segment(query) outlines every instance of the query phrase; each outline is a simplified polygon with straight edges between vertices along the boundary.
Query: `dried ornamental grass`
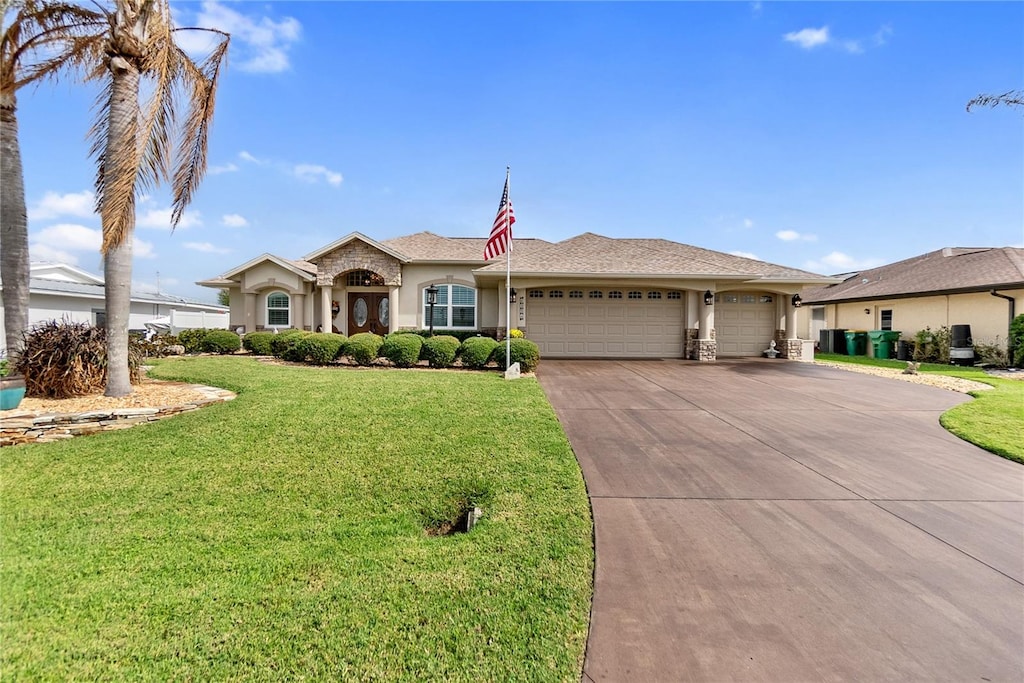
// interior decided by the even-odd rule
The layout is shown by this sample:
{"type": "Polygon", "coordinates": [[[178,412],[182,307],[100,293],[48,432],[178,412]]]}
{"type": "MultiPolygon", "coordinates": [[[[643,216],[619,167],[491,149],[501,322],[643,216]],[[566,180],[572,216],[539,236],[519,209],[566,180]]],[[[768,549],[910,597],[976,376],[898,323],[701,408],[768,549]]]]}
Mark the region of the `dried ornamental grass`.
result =
{"type": "MultiPolygon", "coordinates": [[[[53,320],[37,324],[26,334],[24,351],[16,361],[16,371],[25,376],[26,396],[57,399],[88,395],[103,390],[107,377],[106,330],[83,323],[53,320]]],[[[131,383],[138,384],[141,380],[141,352],[132,344],[129,348],[129,364],[131,383]]]]}

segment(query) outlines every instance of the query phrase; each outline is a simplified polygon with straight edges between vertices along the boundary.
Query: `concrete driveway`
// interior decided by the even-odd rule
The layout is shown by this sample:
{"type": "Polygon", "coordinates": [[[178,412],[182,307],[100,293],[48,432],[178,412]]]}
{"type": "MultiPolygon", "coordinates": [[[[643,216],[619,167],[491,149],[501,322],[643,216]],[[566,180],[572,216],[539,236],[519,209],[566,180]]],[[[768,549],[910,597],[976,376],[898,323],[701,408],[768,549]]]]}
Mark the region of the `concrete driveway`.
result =
{"type": "Polygon", "coordinates": [[[538,375],[582,466],[593,508],[596,533],[595,592],[583,681],[772,680],[1024,680],[1024,468],[957,439],[938,426],[939,414],[970,397],[939,389],[802,363],[753,359],[703,364],[691,362],[544,361],[538,375]]]}

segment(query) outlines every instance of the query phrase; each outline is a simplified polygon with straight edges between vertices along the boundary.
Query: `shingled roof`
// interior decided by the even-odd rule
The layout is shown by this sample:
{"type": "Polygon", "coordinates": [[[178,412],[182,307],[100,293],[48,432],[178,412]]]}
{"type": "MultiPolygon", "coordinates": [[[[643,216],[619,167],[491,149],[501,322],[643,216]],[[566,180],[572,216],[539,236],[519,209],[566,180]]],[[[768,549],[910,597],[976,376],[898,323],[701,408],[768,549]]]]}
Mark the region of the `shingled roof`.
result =
{"type": "Polygon", "coordinates": [[[828,303],[988,290],[992,289],[1024,287],[1024,249],[1009,247],[997,248],[946,248],[880,267],[855,273],[842,282],[834,285],[807,290],[801,294],[805,303],[828,303]]]}
{"type": "MultiPolygon", "coordinates": [[[[520,249],[517,240],[512,256],[512,271],[516,273],[537,273],[568,274],[705,276],[823,281],[821,275],[662,239],[611,238],[588,232],[557,243],[525,251],[520,249]]],[[[504,271],[506,265],[500,259],[477,270],[479,272],[504,271]]]]}
{"type": "MultiPolygon", "coordinates": [[[[414,261],[457,261],[482,262],[487,239],[475,237],[444,237],[428,231],[417,233],[380,242],[414,261]]],[[[551,245],[551,243],[538,238],[515,238],[513,253],[525,254],[551,245]]]]}

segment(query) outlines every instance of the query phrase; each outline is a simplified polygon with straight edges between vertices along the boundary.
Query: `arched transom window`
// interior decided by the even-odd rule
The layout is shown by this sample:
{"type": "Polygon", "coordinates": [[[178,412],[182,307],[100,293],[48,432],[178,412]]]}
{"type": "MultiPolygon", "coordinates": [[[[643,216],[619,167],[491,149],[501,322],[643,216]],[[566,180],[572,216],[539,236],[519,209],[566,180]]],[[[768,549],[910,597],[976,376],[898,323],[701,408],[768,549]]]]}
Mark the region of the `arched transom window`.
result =
{"type": "Polygon", "coordinates": [[[290,298],[286,293],[280,292],[273,292],[267,296],[267,327],[290,327],[290,298]]]}

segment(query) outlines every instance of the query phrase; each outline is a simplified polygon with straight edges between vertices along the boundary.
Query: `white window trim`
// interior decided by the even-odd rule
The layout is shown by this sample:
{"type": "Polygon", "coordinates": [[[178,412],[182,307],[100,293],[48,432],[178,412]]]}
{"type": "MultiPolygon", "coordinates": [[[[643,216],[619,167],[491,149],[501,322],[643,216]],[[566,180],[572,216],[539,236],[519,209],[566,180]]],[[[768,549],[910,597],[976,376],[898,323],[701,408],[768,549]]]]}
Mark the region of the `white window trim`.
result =
{"type": "MultiPolygon", "coordinates": [[[[478,289],[466,284],[456,283],[437,283],[433,284],[439,289],[448,288],[447,304],[435,304],[435,311],[440,308],[447,308],[446,324],[433,326],[433,330],[474,330],[479,329],[479,306],[480,298],[478,289]],[[473,315],[473,325],[469,327],[452,325],[453,310],[452,295],[451,289],[456,286],[471,290],[474,294],[473,315]]],[[[422,287],[422,295],[421,299],[422,305],[421,312],[422,318],[422,329],[429,329],[430,323],[428,316],[427,289],[429,285],[422,287]]]]}
{"type": "Polygon", "coordinates": [[[264,303],[265,319],[265,328],[270,329],[290,329],[293,318],[292,311],[292,299],[291,295],[284,291],[280,290],[276,290],[267,293],[264,303]],[[270,310],[278,311],[287,310],[288,317],[288,323],[284,325],[270,323],[270,310]],[[288,305],[287,309],[276,307],[272,309],[269,305],[270,297],[279,293],[287,298],[288,305]]]}

